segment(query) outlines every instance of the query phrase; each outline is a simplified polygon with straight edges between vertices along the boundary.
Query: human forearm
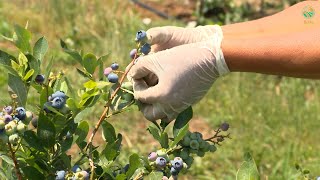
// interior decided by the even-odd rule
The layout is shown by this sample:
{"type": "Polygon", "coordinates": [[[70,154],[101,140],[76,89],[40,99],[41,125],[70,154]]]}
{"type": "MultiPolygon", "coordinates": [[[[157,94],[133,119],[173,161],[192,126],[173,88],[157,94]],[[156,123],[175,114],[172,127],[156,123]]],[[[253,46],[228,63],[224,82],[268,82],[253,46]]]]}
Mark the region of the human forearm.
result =
{"type": "MultiPolygon", "coordinates": [[[[249,28],[251,32],[244,35],[240,35],[230,34],[231,27],[222,27],[224,34],[224,39],[222,43],[222,49],[227,63],[230,70],[233,71],[252,72],[290,76],[308,78],[315,78],[320,79],[320,22],[314,22],[312,27],[304,24],[296,27],[307,26],[307,28],[296,28],[289,31],[286,25],[278,27],[275,26],[275,29],[281,28],[278,32],[268,27],[264,32],[252,30],[255,26],[249,21],[247,27],[244,22],[242,25],[249,28]],[[288,31],[285,33],[282,31],[288,31]]],[[[235,33],[238,28],[234,29],[235,33]]]]}

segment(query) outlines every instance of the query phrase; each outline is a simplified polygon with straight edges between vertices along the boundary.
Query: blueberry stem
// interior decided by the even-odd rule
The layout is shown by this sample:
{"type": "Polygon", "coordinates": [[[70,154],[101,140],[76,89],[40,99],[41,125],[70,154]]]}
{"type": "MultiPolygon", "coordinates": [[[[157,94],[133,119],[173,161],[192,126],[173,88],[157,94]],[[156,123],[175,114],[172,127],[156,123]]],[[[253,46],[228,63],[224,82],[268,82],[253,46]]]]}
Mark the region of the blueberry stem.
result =
{"type": "Polygon", "coordinates": [[[13,160],[16,173],[18,180],[22,180],[22,175],[19,169],[19,165],[15,155],[15,152],[14,152],[10,142],[8,142],[9,152],[10,150],[12,160],[13,160]]]}
{"type": "MultiPolygon", "coordinates": [[[[128,67],[124,73],[121,77],[120,82],[119,80],[118,86],[114,91],[110,98],[108,100],[105,106],[105,108],[93,130],[91,134],[87,144],[85,148],[87,151],[90,146],[88,158],[89,159],[89,163],[91,167],[91,171],[90,180],[93,180],[94,178],[94,168],[95,168],[92,156],[92,142],[94,137],[102,123],[108,116],[111,102],[115,97],[117,93],[121,88],[121,85],[126,77],[129,71],[132,67],[134,64],[135,59],[136,61],[137,55],[136,53],[135,56],[130,63],[128,67]]],[[[139,46],[138,49],[140,46],[139,44],[139,46]]]]}

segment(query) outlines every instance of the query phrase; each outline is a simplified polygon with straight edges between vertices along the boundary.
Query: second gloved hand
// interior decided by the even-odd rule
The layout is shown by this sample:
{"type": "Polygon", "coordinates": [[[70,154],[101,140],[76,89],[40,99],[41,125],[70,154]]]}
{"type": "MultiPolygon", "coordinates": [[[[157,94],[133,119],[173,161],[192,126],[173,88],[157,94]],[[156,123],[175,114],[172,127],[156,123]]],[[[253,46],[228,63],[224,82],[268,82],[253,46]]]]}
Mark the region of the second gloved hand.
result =
{"type": "Polygon", "coordinates": [[[222,32],[206,41],[182,45],[178,46],[142,57],[141,56],[128,73],[128,78],[132,81],[134,88],[134,94],[135,98],[142,102],[140,109],[148,120],[153,121],[159,119],[170,121],[176,118],[178,114],[191,105],[199,101],[207,92],[215,80],[220,76],[229,72],[227,65],[225,63],[222,52],[220,47],[222,39],[222,32]]]}

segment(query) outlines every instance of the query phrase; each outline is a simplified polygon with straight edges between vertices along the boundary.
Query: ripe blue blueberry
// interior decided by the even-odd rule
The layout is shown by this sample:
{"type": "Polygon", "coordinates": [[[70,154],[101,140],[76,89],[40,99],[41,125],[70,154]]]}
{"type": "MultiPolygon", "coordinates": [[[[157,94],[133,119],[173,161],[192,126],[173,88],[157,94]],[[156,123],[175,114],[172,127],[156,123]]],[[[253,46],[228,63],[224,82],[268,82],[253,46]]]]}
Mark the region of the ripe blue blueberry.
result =
{"type": "Polygon", "coordinates": [[[156,163],[157,167],[161,168],[165,167],[167,162],[165,158],[161,157],[159,157],[156,159],[156,163]]]}
{"type": "Polygon", "coordinates": [[[140,51],[145,55],[149,54],[150,50],[151,52],[151,48],[150,44],[146,43],[140,48],[140,51]]]}
{"type": "Polygon", "coordinates": [[[59,170],[61,171],[57,171],[56,174],[56,180],[65,180],[65,176],[66,172],[63,170],[59,170]]]}
{"type": "Polygon", "coordinates": [[[110,73],[107,78],[108,78],[109,82],[113,83],[117,83],[118,81],[118,75],[114,73],[110,73]]]}
{"type": "Polygon", "coordinates": [[[220,129],[223,131],[227,131],[229,128],[229,124],[225,122],[220,125],[220,129]]]}
{"type": "Polygon", "coordinates": [[[44,81],[45,80],[45,76],[41,74],[37,75],[35,78],[35,82],[39,84],[42,84],[44,81]]]}
{"type": "Polygon", "coordinates": [[[12,122],[12,116],[7,114],[4,116],[4,121],[6,124],[10,122],[11,120],[12,122]]]}
{"type": "Polygon", "coordinates": [[[12,114],[13,110],[12,106],[7,106],[3,108],[4,112],[8,114],[12,114]]]}
{"type": "Polygon", "coordinates": [[[117,70],[119,68],[119,64],[116,63],[112,63],[110,67],[113,69],[111,70],[117,70]]]}
{"type": "Polygon", "coordinates": [[[108,67],[104,69],[104,75],[107,76],[112,72],[112,68],[110,67],[108,67]]]}
{"type": "Polygon", "coordinates": [[[16,111],[15,109],[16,113],[15,115],[18,119],[23,120],[24,120],[26,116],[26,112],[24,108],[22,107],[18,107],[17,109],[16,107],[16,111]]]}
{"type": "Polygon", "coordinates": [[[179,170],[178,170],[173,167],[171,167],[170,172],[172,176],[175,176],[179,174],[179,170]]]}
{"type": "Polygon", "coordinates": [[[66,135],[66,139],[72,138],[72,134],[68,131],[66,135]]]}
{"type": "Polygon", "coordinates": [[[183,163],[182,159],[180,160],[174,160],[172,164],[171,162],[172,167],[177,170],[180,171],[183,167],[183,163]]]}
{"type": "Polygon", "coordinates": [[[156,152],[151,152],[148,157],[148,160],[151,161],[155,161],[157,158],[158,157],[156,152]]]}
{"type": "Polygon", "coordinates": [[[64,92],[62,91],[57,91],[54,93],[50,96],[49,95],[49,99],[47,100],[51,101],[55,98],[58,97],[66,99],[66,96],[64,92]]]}
{"type": "Polygon", "coordinates": [[[65,99],[60,97],[57,97],[53,99],[52,102],[52,107],[59,109],[63,108],[63,107],[65,104],[65,99]]]}
{"type": "Polygon", "coordinates": [[[126,173],[129,169],[130,165],[128,164],[126,164],[123,168],[123,172],[126,173]]]}
{"type": "Polygon", "coordinates": [[[81,169],[79,165],[74,165],[72,168],[72,172],[76,173],[77,172],[81,171],[81,169]]]}
{"type": "Polygon", "coordinates": [[[138,41],[143,41],[147,36],[146,32],[142,30],[141,30],[136,33],[136,37],[135,40],[138,41]]]}
{"type": "Polygon", "coordinates": [[[137,49],[133,49],[130,51],[130,55],[131,59],[138,58],[139,57],[137,53],[137,49]]]}

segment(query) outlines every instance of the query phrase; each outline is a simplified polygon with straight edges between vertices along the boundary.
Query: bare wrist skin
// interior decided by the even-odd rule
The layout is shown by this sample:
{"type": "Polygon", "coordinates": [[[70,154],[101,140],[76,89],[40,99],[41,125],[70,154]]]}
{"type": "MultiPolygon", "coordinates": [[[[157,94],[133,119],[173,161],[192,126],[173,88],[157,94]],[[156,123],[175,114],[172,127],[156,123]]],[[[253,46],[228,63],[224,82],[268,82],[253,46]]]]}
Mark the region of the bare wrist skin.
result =
{"type": "Polygon", "coordinates": [[[224,37],[221,47],[227,64],[231,72],[251,72],[308,78],[320,79],[320,18],[313,18],[313,24],[304,24],[304,18],[301,13],[303,7],[310,5],[318,12],[320,12],[320,5],[318,1],[307,1],[298,4],[277,14],[259,20],[230,25],[222,26],[224,37]],[[268,25],[272,20],[274,23],[268,25]]]}

